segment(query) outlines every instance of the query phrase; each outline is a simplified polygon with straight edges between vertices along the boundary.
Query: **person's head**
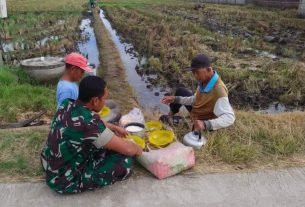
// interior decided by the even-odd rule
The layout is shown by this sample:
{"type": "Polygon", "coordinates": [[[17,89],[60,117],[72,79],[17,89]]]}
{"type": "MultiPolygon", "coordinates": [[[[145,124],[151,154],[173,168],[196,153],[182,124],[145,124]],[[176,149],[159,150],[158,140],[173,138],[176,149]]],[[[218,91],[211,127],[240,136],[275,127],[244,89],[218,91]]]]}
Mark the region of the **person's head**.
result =
{"type": "Polygon", "coordinates": [[[108,90],[106,86],[106,82],[101,78],[97,76],[87,76],[80,82],[79,89],[79,95],[78,100],[82,101],[89,109],[93,111],[98,112],[102,109],[109,94],[108,90]]]}
{"type": "Polygon", "coordinates": [[[190,68],[195,77],[199,82],[204,83],[208,83],[211,78],[213,75],[213,70],[211,66],[210,60],[207,56],[203,54],[199,54],[194,58],[192,59],[191,68],[190,68]]]}
{"type": "Polygon", "coordinates": [[[80,81],[86,71],[87,72],[92,73],[93,71],[88,65],[87,59],[85,57],[78,53],[71,53],[67,55],[66,55],[64,60],[66,64],[66,66],[65,75],[69,76],[69,79],[74,82],[76,82],[80,81]]]}

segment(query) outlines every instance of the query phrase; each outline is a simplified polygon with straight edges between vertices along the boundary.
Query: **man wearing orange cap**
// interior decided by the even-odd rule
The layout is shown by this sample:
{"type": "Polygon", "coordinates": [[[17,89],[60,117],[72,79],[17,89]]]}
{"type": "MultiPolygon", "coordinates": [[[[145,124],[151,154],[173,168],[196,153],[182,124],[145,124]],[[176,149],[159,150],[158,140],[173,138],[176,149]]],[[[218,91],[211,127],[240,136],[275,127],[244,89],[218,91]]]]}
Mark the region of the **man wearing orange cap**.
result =
{"type": "Polygon", "coordinates": [[[58,82],[56,95],[57,105],[57,109],[65,99],[71,99],[76,100],[78,97],[78,86],[75,82],[79,82],[82,78],[85,72],[85,71],[90,73],[94,72],[93,71],[88,65],[87,59],[85,57],[78,53],[71,53],[67,55],[66,56],[64,60],[66,64],[66,68],[62,77],[60,81],[58,82]]]}

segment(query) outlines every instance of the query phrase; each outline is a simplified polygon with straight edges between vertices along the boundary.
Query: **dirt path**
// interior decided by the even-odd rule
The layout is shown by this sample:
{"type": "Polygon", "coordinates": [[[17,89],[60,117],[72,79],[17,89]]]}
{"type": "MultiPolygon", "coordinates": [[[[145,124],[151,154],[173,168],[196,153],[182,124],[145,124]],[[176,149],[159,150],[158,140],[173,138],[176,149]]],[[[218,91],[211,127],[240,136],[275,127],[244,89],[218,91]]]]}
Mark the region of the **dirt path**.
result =
{"type": "Polygon", "coordinates": [[[110,93],[111,98],[117,101],[121,109],[125,112],[129,111],[132,106],[138,106],[135,96],[131,88],[126,79],[125,69],[123,65],[119,54],[115,45],[111,39],[109,34],[106,29],[99,16],[99,10],[94,10],[94,27],[98,46],[100,53],[100,59],[101,65],[99,69],[99,75],[104,78],[107,82],[110,93]]]}

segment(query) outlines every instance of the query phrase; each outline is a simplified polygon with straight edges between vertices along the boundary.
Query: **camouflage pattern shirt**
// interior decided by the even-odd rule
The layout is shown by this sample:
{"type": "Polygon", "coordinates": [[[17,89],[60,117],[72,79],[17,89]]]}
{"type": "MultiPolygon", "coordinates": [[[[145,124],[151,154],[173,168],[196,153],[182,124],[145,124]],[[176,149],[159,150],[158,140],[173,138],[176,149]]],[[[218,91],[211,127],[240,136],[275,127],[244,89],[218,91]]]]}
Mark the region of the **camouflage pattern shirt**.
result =
{"type": "Polygon", "coordinates": [[[48,186],[52,189],[60,193],[75,193],[94,188],[111,184],[118,180],[123,180],[130,176],[131,172],[131,158],[102,148],[110,141],[114,134],[111,130],[106,127],[104,123],[97,114],[91,111],[80,102],[66,99],[59,108],[54,117],[51,127],[47,142],[41,153],[41,159],[42,165],[46,173],[46,181],[48,186]]]}

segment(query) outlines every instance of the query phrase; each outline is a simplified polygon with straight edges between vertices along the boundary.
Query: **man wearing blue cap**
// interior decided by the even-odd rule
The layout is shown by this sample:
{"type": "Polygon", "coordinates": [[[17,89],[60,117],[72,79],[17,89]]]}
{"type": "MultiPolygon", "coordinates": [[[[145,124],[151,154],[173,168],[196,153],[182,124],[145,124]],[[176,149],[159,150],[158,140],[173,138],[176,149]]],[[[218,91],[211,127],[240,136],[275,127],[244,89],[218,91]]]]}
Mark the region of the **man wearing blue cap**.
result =
{"type": "Polygon", "coordinates": [[[199,85],[195,94],[194,95],[186,89],[180,88],[176,91],[175,96],[166,96],[162,98],[161,102],[165,104],[170,104],[170,109],[169,118],[172,118],[174,114],[179,113],[180,107],[184,105],[190,113],[194,126],[195,130],[216,130],[227,127],[233,124],[235,120],[235,115],[228,98],[228,90],[216,71],[213,70],[210,63],[210,59],[205,55],[201,54],[192,59],[191,67],[188,69],[191,70],[197,80],[199,85]]]}

